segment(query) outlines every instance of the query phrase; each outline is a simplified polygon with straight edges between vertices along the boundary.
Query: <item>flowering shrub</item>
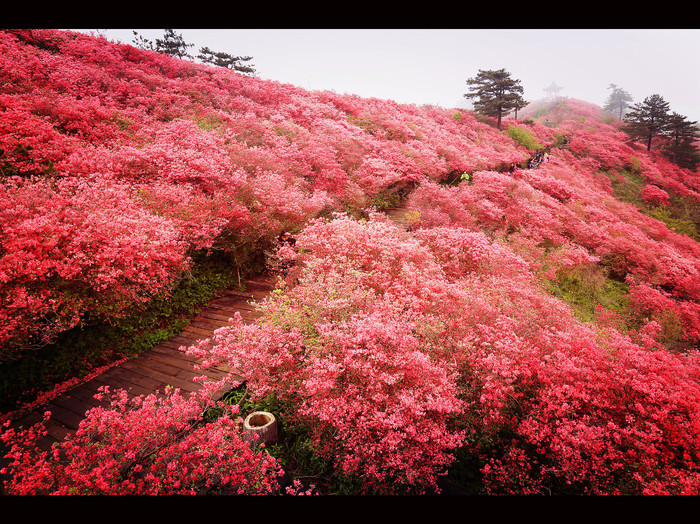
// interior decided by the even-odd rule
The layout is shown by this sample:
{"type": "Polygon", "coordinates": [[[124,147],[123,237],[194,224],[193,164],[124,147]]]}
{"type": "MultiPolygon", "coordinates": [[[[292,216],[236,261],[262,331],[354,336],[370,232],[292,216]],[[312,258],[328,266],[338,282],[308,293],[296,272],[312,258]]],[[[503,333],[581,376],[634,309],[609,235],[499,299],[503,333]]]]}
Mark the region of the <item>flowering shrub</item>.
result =
{"type": "Polygon", "coordinates": [[[416,238],[429,247],[436,260],[442,267],[446,274],[454,278],[462,278],[469,273],[474,272],[482,276],[493,275],[515,279],[527,277],[529,270],[529,266],[524,260],[514,254],[512,250],[488,239],[483,232],[472,232],[458,227],[436,227],[416,231],[416,238]]]}
{"type": "MultiPolygon", "coordinates": [[[[166,292],[188,272],[194,252],[222,250],[239,257],[271,250],[281,230],[298,231],[296,247],[276,251],[281,263],[296,264],[263,307],[263,319],[251,325],[238,321],[189,349],[207,364],[224,363],[243,374],[255,395],[279,397],[291,421],[306,429],[315,452],[335,465],[337,473],[359,479],[364,493],[419,492],[432,488],[453,463],[458,449],[479,464],[482,487],[488,493],[698,493],[698,359],[689,349],[700,340],[700,244],[614,197],[619,179],[643,180],[642,199],[652,205],[667,205],[679,195],[693,203],[700,191],[697,175],[631,143],[593,105],[570,99],[523,112],[529,123],[507,120],[512,136],[480,122],[469,112],[300,89],[63,30],[4,30],[0,32],[0,336],[1,359],[13,357],[90,318],[117,321],[124,312],[166,292]],[[627,302],[622,313],[600,303],[586,323],[578,319],[567,304],[545,292],[540,284],[569,275],[612,283],[627,302]],[[407,204],[415,219],[405,233],[366,207],[414,188],[407,204]],[[548,161],[534,170],[504,171],[531,155],[523,145],[552,147],[548,161]]],[[[235,412],[208,426],[195,422],[202,407],[173,395],[165,399],[117,400],[113,407],[93,412],[75,439],[33,464],[22,445],[13,449],[13,493],[193,493],[205,489],[271,493],[278,466],[240,442],[235,412]],[[91,438],[100,431],[103,448],[91,438]],[[74,464],[57,460],[67,453],[74,464]]],[[[6,442],[24,438],[7,430],[6,442]]]]}
{"type": "Polygon", "coordinates": [[[17,344],[38,337],[46,342],[55,333],[78,324],[84,314],[109,317],[119,316],[126,309],[169,287],[174,277],[187,267],[186,240],[173,224],[134,205],[134,199],[128,187],[96,181],[64,179],[52,184],[47,181],[14,179],[6,181],[0,189],[0,199],[4,211],[0,220],[0,228],[3,232],[0,266],[0,341],[8,352],[17,344]]]}
{"type": "Polygon", "coordinates": [[[418,242],[401,238],[397,229],[377,216],[363,223],[341,215],[330,221],[314,221],[297,239],[297,270],[289,280],[298,282],[285,293],[273,294],[263,307],[265,320],[252,326],[239,323],[217,330],[214,337],[188,349],[208,365],[223,362],[239,372],[258,397],[273,393],[280,399],[294,402],[292,417],[308,427],[316,450],[320,455],[332,459],[341,473],[361,477],[365,491],[383,493],[403,489],[421,490],[433,486],[452,460],[448,451],[458,446],[463,436],[448,426],[448,420],[462,410],[450,365],[431,354],[426,347],[432,337],[427,328],[430,312],[437,312],[446,292],[443,273],[418,242]]]}
{"type": "Polygon", "coordinates": [[[488,461],[485,469],[487,486],[498,491],[526,493],[541,493],[553,486],[574,493],[609,494],[698,494],[700,475],[697,448],[699,391],[697,381],[697,366],[665,351],[648,351],[619,339],[613,358],[591,347],[578,355],[570,353],[552,353],[538,377],[539,393],[530,399],[532,412],[517,425],[517,437],[512,440],[503,456],[488,461]]]}
{"type": "Polygon", "coordinates": [[[653,205],[669,205],[669,196],[667,192],[652,184],[647,184],[642,188],[641,195],[642,199],[646,202],[653,205]]]}
{"type": "Polygon", "coordinates": [[[625,268],[634,268],[639,279],[659,278],[659,271],[674,273],[675,282],[692,273],[690,251],[680,243],[658,244],[643,234],[651,224],[637,220],[625,230],[619,220],[590,205],[586,209],[586,221],[595,221],[600,229],[593,235],[584,236],[576,198],[586,194],[570,184],[571,198],[559,203],[523,187],[531,173],[516,182],[501,176],[476,174],[473,183],[451,188],[423,185],[409,198],[409,207],[419,212],[421,219],[415,237],[434,241],[430,244],[450,276],[463,278],[460,309],[449,308],[455,320],[440,339],[458,363],[463,382],[469,386],[462,394],[471,407],[463,416],[475,428],[464,447],[482,460],[483,486],[490,493],[698,493],[698,460],[695,427],[699,410],[696,360],[668,353],[669,343],[679,337],[695,337],[695,302],[653,288],[630,287],[629,297],[632,310],[641,317],[652,317],[638,332],[628,332],[640,345],[623,336],[626,324],[602,314],[597,317],[599,335],[578,323],[560,302],[547,298],[520,272],[506,271],[515,259],[504,250],[494,260],[501,261],[495,274],[484,267],[475,271],[473,261],[493,247],[475,230],[478,224],[495,226],[509,246],[537,269],[536,260],[542,256],[556,267],[585,267],[600,260],[580,248],[589,246],[604,256],[606,248],[627,251],[625,268]],[[665,251],[666,268],[653,271],[641,254],[665,251]],[[605,227],[611,225],[636,239],[627,244],[605,227]],[[526,209],[537,220],[516,221],[526,209]],[[462,254],[463,238],[470,238],[470,250],[462,254]],[[674,419],[664,407],[672,405],[680,419],[674,419]],[[572,240],[555,232],[579,232],[572,240]],[[677,432],[672,427],[679,422],[689,431],[677,432]],[[503,188],[501,192],[491,189],[496,182],[503,188]],[[546,240],[542,249],[532,243],[546,240]],[[467,237],[463,224],[472,230],[467,237]],[[549,213],[541,212],[546,202],[549,213]],[[679,453],[685,458],[678,466],[679,453]]]}
{"type": "MultiPolygon", "coordinates": [[[[311,93],[296,87],[258,79],[83,34],[44,29],[0,31],[0,161],[5,209],[12,210],[35,183],[45,195],[34,205],[34,219],[49,225],[63,205],[68,217],[82,208],[83,218],[61,218],[61,241],[47,230],[43,234],[59,245],[82,246],[79,221],[109,224],[111,239],[99,242],[119,242],[120,248],[91,261],[93,247],[84,252],[85,262],[59,249],[55,256],[73,264],[68,292],[60,279],[44,278],[42,291],[31,289],[4,293],[9,325],[3,328],[2,340],[16,340],[20,354],[23,340],[51,340],[52,334],[77,324],[83,312],[101,302],[96,292],[115,305],[111,311],[98,305],[94,312],[113,318],[131,301],[137,302],[175,283],[186,266],[184,254],[201,249],[226,249],[238,255],[268,248],[282,230],[299,229],[308,219],[338,208],[358,212],[376,197],[403,190],[427,178],[440,180],[453,172],[492,167],[524,158],[511,140],[465,113],[456,121],[451,111],[430,107],[403,106],[392,102],[324,92],[311,93]],[[112,197],[112,203],[85,207],[72,201],[80,198],[84,179],[112,197]],[[128,256],[126,243],[141,254],[129,277],[119,265],[128,256]],[[53,182],[62,179],[63,188],[72,183],[70,200],[62,188],[53,208],[48,206],[53,182]],[[8,176],[22,176],[21,191],[8,176]],[[128,218],[144,222],[120,229],[128,218]],[[105,281],[93,286],[96,273],[105,281]],[[155,230],[138,236],[143,227],[155,230]],[[87,216],[99,207],[94,219],[87,216]],[[118,193],[124,204],[114,202],[118,193]]],[[[24,258],[34,268],[55,264],[45,248],[14,253],[18,243],[6,242],[1,256],[24,258]]],[[[19,278],[14,276],[2,277],[7,286],[19,278]]],[[[10,229],[8,239],[21,234],[10,229]]],[[[13,210],[7,220],[17,220],[13,210]]]]}
{"type": "Polygon", "coordinates": [[[9,495],[191,495],[211,492],[244,495],[279,493],[276,479],[283,474],[277,461],[264,450],[251,447],[241,436],[242,419],[237,416],[237,406],[225,407],[225,413],[213,422],[203,423],[202,417],[206,396],[212,392],[206,387],[186,400],[178,390],[167,392],[165,396],[150,395],[130,398],[124,390],[113,392],[109,406],[91,409],[75,434],[62,443],[54,445],[51,452],[38,452],[32,445],[41,433],[41,423],[27,430],[6,429],[0,437],[9,448],[11,480],[5,486],[9,495]]]}

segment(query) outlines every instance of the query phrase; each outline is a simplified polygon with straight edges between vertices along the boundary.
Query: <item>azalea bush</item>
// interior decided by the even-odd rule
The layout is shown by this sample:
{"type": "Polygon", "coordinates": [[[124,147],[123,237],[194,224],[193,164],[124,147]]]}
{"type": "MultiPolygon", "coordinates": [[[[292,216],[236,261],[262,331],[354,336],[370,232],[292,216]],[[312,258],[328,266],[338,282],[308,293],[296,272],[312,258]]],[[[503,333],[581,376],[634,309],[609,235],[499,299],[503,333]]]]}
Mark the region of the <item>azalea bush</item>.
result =
{"type": "Polygon", "coordinates": [[[0,168],[4,215],[2,296],[5,318],[1,340],[12,343],[12,357],[53,339],[56,333],[80,324],[85,312],[117,320],[121,311],[175,285],[188,269],[188,257],[194,250],[215,249],[230,253],[240,270],[271,245],[281,231],[300,229],[308,219],[342,209],[358,214],[376,198],[390,200],[426,178],[440,180],[452,172],[522,160],[522,154],[507,137],[465,113],[457,122],[449,111],[324,92],[312,93],[289,85],[246,77],[230,71],[108,41],[103,37],[46,29],[0,31],[0,168]]]}
{"type": "MultiPolygon", "coordinates": [[[[434,227],[463,228],[496,236],[530,264],[531,269],[550,282],[563,270],[574,270],[596,263],[605,277],[623,283],[629,278],[663,290],[683,313],[679,337],[688,340],[697,340],[695,309],[700,298],[694,283],[698,281],[698,244],[686,236],[670,230],[664,223],[641,214],[638,209],[615,199],[608,193],[604,184],[583,184],[594,177],[599,165],[577,160],[569,152],[557,152],[553,159],[535,170],[527,170],[518,178],[495,172],[475,172],[469,182],[450,188],[424,183],[412,193],[407,205],[419,217],[419,226],[427,228],[434,227]]],[[[645,316],[641,313],[635,322],[643,322],[645,316]]]]}
{"type": "Polygon", "coordinates": [[[288,254],[298,265],[284,286],[264,304],[264,320],[255,325],[236,324],[188,350],[211,364],[226,363],[241,373],[258,396],[273,394],[288,402],[290,414],[309,430],[316,453],[333,461],[337,473],[360,477],[364,492],[386,492],[386,481],[415,489],[437,486],[438,472],[460,467],[456,455],[476,460],[481,489],[488,493],[695,493],[698,486],[697,422],[700,411],[697,356],[670,355],[664,347],[664,326],[652,320],[634,332],[601,311],[596,327],[579,321],[565,303],[542,292],[525,259],[480,233],[457,229],[420,228],[409,238],[376,216],[365,223],[343,217],[310,226],[298,239],[298,252],[288,254]],[[417,438],[421,431],[433,435],[429,441],[417,438]],[[430,386],[423,392],[422,377],[430,377],[430,386]],[[411,457],[422,456],[421,468],[411,457]]]}
{"type": "Polygon", "coordinates": [[[218,406],[224,412],[212,422],[206,422],[202,416],[212,389],[206,387],[186,399],[178,390],[166,391],[164,395],[129,397],[126,391],[120,390],[111,393],[106,388],[102,393],[110,404],[89,410],[75,434],[65,441],[54,445],[50,452],[37,451],[33,445],[42,432],[42,422],[26,430],[5,429],[1,435],[2,441],[9,449],[10,464],[7,469],[11,480],[5,484],[6,493],[13,495],[191,495],[213,493],[244,495],[277,494],[281,489],[278,480],[283,474],[278,461],[266,452],[263,445],[254,447],[242,437],[242,420],[237,413],[237,406],[218,406]]]}
{"type": "Polygon", "coordinates": [[[265,320],[249,326],[240,322],[217,331],[214,336],[187,350],[204,359],[204,365],[224,363],[244,376],[250,390],[259,398],[271,394],[292,406],[287,416],[308,428],[315,452],[333,462],[339,473],[360,478],[363,493],[419,492],[437,487],[437,481],[452,460],[449,451],[460,445],[463,435],[450,427],[449,420],[461,411],[452,366],[425,347],[434,336],[429,333],[429,312],[438,315],[439,297],[431,296],[445,283],[440,268],[417,242],[401,238],[396,227],[377,217],[363,223],[340,215],[332,221],[315,221],[296,239],[301,255],[290,254],[299,266],[287,278],[296,282],[287,291],[273,294],[263,306],[265,320]]]}
{"type": "Polygon", "coordinates": [[[669,196],[667,192],[654,185],[648,184],[643,187],[641,192],[641,196],[643,200],[650,204],[655,205],[667,205],[669,202],[669,196]]]}
{"type": "Polygon", "coordinates": [[[188,267],[187,238],[170,222],[135,205],[133,196],[128,187],[89,180],[62,179],[53,184],[45,180],[30,180],[15,178],[5,182],[0,193],[3,209],[0,225],[3,235],[0,257],[0,342],[4,349],[2,357],[7,358],[25,342],[47,343],[58,333],[79,324],[85,315],[112,318],[119,317],[129,308],[168,288],[176,277],[188,267]]]}
{"type": "Polygon", "coordinates": [[[487,487],[491,492],[522,493],[673,494],[693,495],[698,493],[700,476],[697,447],[698,399],[697,364],[663,351],[651,351],[619,338],[614,343],[614,354],[598,350],[582,340],[564,354],[552,353],[538,373],[519,386],[531,390],[536,383],[536,394],[523,396],[520,405],[528,406],[528,416],[513,421],[511,437],[500,442],[505,448],[488,458],[484,469],[487,487]]]}

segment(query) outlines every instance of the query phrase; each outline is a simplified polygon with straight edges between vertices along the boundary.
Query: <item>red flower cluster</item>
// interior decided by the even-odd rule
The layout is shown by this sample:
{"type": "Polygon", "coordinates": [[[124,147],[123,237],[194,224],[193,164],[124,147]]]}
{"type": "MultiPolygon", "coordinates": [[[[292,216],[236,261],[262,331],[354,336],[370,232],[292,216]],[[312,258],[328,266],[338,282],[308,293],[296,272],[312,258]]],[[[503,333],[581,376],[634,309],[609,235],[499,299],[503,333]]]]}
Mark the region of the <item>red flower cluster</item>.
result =
{"type": "Polygon", "coordinates": [[[177,390],[166,392],[166,396],[152,395],[130,399],[123,390],[112,393],[109,407],[91,409],[75,434],[51,452],[38,453],[33,444],[40,435],[40,424],[19,434],[12,429],[5,430],[0,436],[3,442],[11,446],[7,457],[12,460],[7,472],[13,475],[5,489],[12,495],[196,495],[210,492],[243,495],[275,494],[279,492],[279,485],[276,481],[283,473],[277,461],[261,448],[254,448],[242,438],[242,421],[236,414],[237,406],[227,407],[224,415],[209,423],[202,423],[201,419],[207,396],[212,392],[205,387],[199,394],[186,399],[177,390]]]}

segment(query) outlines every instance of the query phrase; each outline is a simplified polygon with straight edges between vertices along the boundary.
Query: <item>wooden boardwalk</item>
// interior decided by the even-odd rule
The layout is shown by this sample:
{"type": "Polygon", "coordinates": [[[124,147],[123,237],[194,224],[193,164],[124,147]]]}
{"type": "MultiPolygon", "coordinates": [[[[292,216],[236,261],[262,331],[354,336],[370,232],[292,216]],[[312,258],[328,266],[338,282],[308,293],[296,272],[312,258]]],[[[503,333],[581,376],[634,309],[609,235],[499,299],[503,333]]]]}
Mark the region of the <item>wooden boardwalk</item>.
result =
{"type": "Polygon", "coordinates": [[[412,212],[404,207],[394,207],[392,208],[387,208],[384,212],[389,218],[393,223],[401,228],[405,228],[412,224],[414,218],[412,212]]]}
{"type": "Polygon", "coordinates": [[[211,337],[215,329],[226,325],[236,312],[240,313],[244,321],[251,321],[260,315],[253,304],[263,299],[274,289],[276,280],[274,276],[262,276],[245,281],[245,292],[229,290],[208,304],[179,334],[134,358],[109,369],[100,375],[73,388],[13,422],[13,426],[28,427],[41,420],[44,411],[51,411],[51,417],[46,425],[47,433],[37,444],[40,449],[49,450],[52,444],[63,440],[77,429],[87,411],[101,404],[94,397],[100,387],[106,385],[113,389],[124,389],[134,396],[164,391],[167,385],[182,389],[183,395],[196,390],[201,386],[192,378],[205,374],[215,379],[220,378],[230,372],[224,367],[205,370],[194,370],[198,359],[187,355],[180,348],[189,346],[202,339],[211,337]]]}

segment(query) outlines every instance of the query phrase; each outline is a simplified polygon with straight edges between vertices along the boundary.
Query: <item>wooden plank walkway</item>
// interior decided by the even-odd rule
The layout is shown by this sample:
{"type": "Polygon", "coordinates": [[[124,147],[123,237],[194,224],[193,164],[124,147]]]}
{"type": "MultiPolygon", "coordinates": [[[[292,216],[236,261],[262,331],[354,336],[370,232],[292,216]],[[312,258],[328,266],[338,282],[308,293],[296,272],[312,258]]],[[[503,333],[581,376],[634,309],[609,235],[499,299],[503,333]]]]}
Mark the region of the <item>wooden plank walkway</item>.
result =
{"type": "MultiPolygon", "coordinates": [[[[110,368],[100,375],[69,390],[40,407],[12,422],[12,426],[28,427],[39,421],[46,410],[51,411],[51,417],[46,425],[47,433],[37,444],[40,449],[49,450],[54,442],[60,442],[76,430],[88,410],[101,404],[94,397],[100,387],[107,385],[112,389],[125,389],[133,396],[164,391],[167,385],[180,388],[185,396],[201,387],[199,382],[194,382],[192,378],[205,374],[215,379],[222,377],[230,371],[224,367],[205,370],[194,370],[199,360],[185,354],[179,347],[189,346],[202,339],[210,337],[217,328],[228,325],[228,318],[233,318],[236,312],[240,313],[244,321],[251,321],[261,315],[255,308],[254,303],[264,299],[275,287],[276,278],[272,276],[262,276],[245,281],[245,292],[229,290],[211,302],[176,336],[141,354],[136,358],[128,360],[117,366],[110,368]]],[[[0,465],[4,465],[5,459],[1,458],[0,465]]]]}
{"type": "Polygon", "coordinates": [[[401,228],[405,228],[412,224],[414,219],[412,212],[404,207],[395,207],[391,208],[387,208],[384,212],[394,224],[401,228]]]}

